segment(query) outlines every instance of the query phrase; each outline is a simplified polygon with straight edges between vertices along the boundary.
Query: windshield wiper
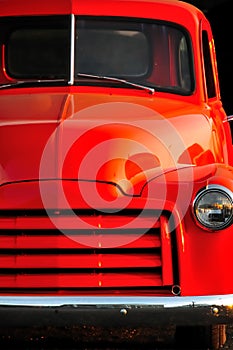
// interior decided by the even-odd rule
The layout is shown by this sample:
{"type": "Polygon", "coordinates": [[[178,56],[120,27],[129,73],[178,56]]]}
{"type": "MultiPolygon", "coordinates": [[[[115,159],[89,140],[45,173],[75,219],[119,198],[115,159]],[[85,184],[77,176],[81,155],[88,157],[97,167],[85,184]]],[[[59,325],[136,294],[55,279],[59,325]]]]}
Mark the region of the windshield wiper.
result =
{"type": "Polygon", "coordinates": [[[26,85],[37,84],[39,85],[44,84],[52,83],[67,82],[67,80],[65,79],[28,79],[30,80],[26,80],[20,81],[20,80],[15,82],[4,84],[0,84],[0,89],[14,88],[14,87],[26,85]]]}
{"type": "Polygon", "coordinates": [[[153,94],[155,93],[155,89],[154,88],[143,85],[136,83],[123,79],[115,77],[107,76],[97,75],[82,73],[77,73],[77,75],[75,76],[79,77],[95,79],[110,81],[117,82],[130,86],[140,89],[146,90],[148,93],[153,94]]]}

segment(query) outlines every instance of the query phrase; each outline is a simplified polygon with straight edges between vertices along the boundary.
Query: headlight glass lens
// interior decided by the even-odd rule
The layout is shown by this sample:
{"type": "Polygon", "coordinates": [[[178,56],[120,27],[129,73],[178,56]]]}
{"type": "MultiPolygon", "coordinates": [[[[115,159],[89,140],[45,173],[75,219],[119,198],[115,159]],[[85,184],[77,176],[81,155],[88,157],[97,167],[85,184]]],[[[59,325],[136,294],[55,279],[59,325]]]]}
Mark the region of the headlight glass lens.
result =
{"type": "Polygon", "coordinates": [[[221,186],[216,186],[212,185],[198,194],[194,201],[193,210],[194,208],[194,214],[199,224],[205,228],[212,230],[219,230],[224,228],[232,224],[233,218],[233,199],[231,191],[221,186]]]}

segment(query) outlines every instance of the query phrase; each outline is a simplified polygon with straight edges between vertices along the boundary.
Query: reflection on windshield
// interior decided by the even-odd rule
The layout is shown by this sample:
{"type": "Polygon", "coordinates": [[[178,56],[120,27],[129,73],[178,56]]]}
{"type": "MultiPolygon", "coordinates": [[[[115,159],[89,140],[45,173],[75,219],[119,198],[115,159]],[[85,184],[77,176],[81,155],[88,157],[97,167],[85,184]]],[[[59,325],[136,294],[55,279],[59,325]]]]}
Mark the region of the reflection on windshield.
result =
{"type": "Polygon", "coordinates": [[[150,68],[149,65],[150,60],[149,53],[149,44],[145,35],[141,32],[134,30],[127,30],[121,31],[109,28],[111,29],[100,30],[98,29],[77,29],[76,50],[76,71],[91,74],[106,76],[139,78],[147,75],[150,68]]]}
{"type": "MultiPolygon", "coordinates": [[[[139,21],[113,20],[77,17],[76,22],[74,59],[70,59],[71,51],[71,22],[69,16],[40,17],[24,19],[20,18],[8,19],[11,32],[5,45],[5,62],[6,80],[1,83],[8,85],[7,77],[14,81],[32,79],[64,79],[68,81],[71,70],[77,78],[82,74],[118,78],[109,80],[108,84],[119,83],[119,79],[159,90],[185,94],[190,94],[194,86],[193,71],[190,58],[191,46],[187,34],[181,29],[165,23],[148,21],[144,22],[139,21]],[[72,69],[70,62],[74,62],[72,69]]],[[[95,84],[94,80],[80,79],[79,84],[95,84]]]]}

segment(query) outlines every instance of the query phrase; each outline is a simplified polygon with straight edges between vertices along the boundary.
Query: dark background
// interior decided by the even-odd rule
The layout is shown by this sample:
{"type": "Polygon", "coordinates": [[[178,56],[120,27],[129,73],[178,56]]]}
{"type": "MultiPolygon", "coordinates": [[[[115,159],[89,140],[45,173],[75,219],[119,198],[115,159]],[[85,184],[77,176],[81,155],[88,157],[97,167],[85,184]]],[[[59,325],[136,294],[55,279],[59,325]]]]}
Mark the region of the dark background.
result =
{"type": "Polygon", "coordinates": [[[219,76],[221,94],[223,105],[228,115],[233,115],[233,49],[232,51],[233,43],[233,12],[230,7],[230,3],[232,3],[232,0],[187,0],[186,2],[193,4],[204,12],[206,16],[209,20],[211,24],[215,43],[219,76]]]}

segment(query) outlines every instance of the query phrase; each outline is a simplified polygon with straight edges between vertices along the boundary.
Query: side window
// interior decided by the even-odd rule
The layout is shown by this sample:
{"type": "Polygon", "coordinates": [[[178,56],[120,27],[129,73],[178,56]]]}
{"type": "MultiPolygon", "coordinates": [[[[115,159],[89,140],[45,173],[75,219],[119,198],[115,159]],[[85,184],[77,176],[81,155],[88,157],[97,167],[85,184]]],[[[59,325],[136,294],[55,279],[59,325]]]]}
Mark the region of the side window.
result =
{"type": "Polygon", "coordinates": [[[185,37],[183,35],[180,41],[178,50],[179,54],[179,79],[181,87],[185,90],[190,91],[191,89],[191,82],[192,82],[190,70],[190,63],[188,51],[187,42],[185,37]]]}
{"type": "Polygon", "coordinates": [[[210,48],[209,44],[208,35],[207,31],[203,31],[202,34],[203,51],[204,61],[205,74],[206,78],[206,82],[208,98],[212,98],[216,96],[215,82],[213,69],[211,57],[210,48]]]}

